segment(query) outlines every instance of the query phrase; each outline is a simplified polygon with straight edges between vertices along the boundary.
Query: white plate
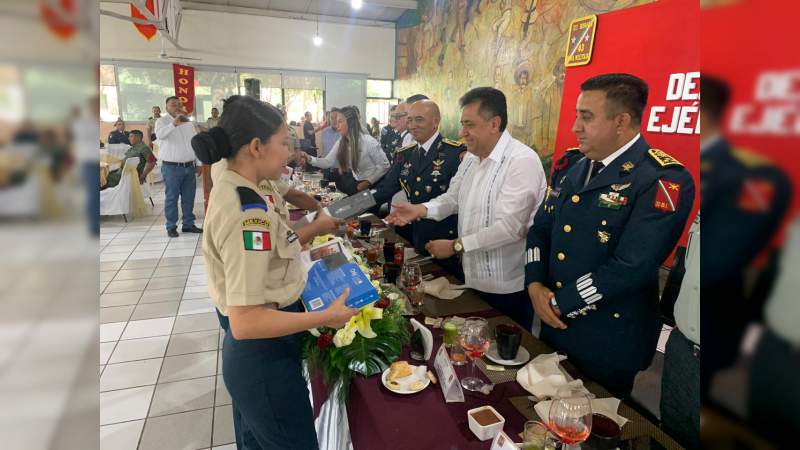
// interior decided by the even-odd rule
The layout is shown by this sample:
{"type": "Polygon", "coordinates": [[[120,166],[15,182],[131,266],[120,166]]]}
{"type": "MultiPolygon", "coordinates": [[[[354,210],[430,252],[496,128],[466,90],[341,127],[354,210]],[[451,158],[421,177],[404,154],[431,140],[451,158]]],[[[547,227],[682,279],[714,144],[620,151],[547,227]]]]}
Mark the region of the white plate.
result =
{"type": "Polygon", "coordinates": [[[389,367],[382,373],[381,380],[384,386],[390,391],[394,393],[406,395],[413,394],[423,391],[430,383],[430,379],[427,378],[427,367],[423,366],[412,366],[414,371],[410,376],[394,380],[400,384],[399,388],[390,388],[387,381],[389,371],[389,367]],[[423,387],[418,390],[410,390],[408,387],[416,381],[423,381],[423,387]],[[425,370],[417,369],[417,367],[421,367],[425,370]],[[423,376],[419,376],[418,372],[421,372],[423,376]]]}
{"type": "Polygon", "coordinates": [[[521,365],[527,363],[530,358],[530,354],[524,347],[520,345],[515,359],[511,360],[506,360],[501,358],[498,352],[496,343],[494,341],[490,347],[490,348],[486,354],[486,357],[490,360],[496,363],[501,365],[510,366],[521,365]]]}

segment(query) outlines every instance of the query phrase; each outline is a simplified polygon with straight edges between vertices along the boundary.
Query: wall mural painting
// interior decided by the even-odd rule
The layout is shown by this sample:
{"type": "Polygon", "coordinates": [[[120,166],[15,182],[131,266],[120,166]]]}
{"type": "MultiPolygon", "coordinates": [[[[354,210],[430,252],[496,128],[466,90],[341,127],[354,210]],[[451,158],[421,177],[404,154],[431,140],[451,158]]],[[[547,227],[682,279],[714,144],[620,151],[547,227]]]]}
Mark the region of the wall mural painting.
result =
{"type": "Polygon", "coordinates": [[[395,95],[401,98],[418,93],[424,93],[439,103],[443,115],[441,128],[444,135],[457,139],[460,114],[458,99],[465,91],[478,86],[495,86],[507,95],[509,114],[509,130],[513,136],[533,148],[546,160],[552,155],[565,75],[564,58],[565,42],[570,22],[576,18],[648,3],[652,0],[419,0],[419,25],[398,29],[395,95]]]}

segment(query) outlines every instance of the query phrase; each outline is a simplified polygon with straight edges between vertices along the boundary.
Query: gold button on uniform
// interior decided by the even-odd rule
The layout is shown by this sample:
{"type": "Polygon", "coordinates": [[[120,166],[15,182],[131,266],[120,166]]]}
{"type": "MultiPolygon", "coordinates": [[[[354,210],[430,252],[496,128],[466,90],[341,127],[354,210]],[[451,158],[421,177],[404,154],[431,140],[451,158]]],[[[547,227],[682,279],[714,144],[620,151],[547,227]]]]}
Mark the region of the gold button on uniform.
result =
{"type": "Polygon", "coordinates": [[[419,182],[421,181],[421,177],[416,177],[416,181],[419,182]]]}
{"type": "Polygon", "coordinates": [[[606,220],[602,220],[601,223],[601,225],[605,226],[607,225],[607,221],[606,220]]]}
{"type": "Polygon", "coordinates": [[[566,257],[564,253],[560,252],[557,255],[558,260],[560,261],[564,261],[566,257]]]}
{"type": "Polygon", "coordinates": [[[562,283],[559,281],[557,281],[555,285],[556,285],[557,288],[561,288],[562,287],[562,283]]]}
{"type": "Polygon", "coordinates": [[[614,313],[613,316],[615,319],[619,319],[620,318],[620,314],[618,313],[614,313]]]}
{"type": "Polygon", "coordinates": [[[415,191],[415,196],[419,196],[420,194],[420,192],[419,191],[415,191]]]}
{"type": "Polygon", "coordinates": [[[563,230],[567,233],[571,232],[572,228],[571,225],[567,224],[568,225],[564,225],[563,230]]]}
{"type": "Polygon", "coordinates": [[[571,197],[571,201],[574,203],[579,203],[580,199],[579,195],[576,194],[571,197]]]}

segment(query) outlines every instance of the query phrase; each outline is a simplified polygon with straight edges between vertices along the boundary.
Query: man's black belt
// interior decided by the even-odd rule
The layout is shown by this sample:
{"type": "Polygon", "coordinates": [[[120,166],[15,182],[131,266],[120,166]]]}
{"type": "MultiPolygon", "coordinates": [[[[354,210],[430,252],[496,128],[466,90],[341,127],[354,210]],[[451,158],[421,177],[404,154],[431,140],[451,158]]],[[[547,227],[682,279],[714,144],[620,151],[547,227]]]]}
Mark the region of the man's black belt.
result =
{"type": "Polygon", "coordinates": [[[194,165],[194,161],[185,162],[181,163],[177,162],[165,161],[162,160],[162,164],[167,165],[183,167],[193,167],[194,165]]]}

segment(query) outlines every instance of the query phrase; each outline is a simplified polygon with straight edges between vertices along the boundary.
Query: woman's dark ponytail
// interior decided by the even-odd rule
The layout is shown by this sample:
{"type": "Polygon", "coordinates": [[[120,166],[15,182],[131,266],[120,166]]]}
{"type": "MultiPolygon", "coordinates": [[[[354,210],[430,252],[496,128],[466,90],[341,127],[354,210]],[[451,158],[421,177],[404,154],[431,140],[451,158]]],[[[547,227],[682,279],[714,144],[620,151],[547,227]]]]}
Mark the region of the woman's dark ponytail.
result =
{"type": "Polygon", "coordinates": [[[232,147],[223,128],[218,126],[212,128],[208,131],[199,133],[192,138],[191,144],[198,159],[204,164],[209,165],[213,164],[223,158],[229,158],[232,154],[232,147]]]}

